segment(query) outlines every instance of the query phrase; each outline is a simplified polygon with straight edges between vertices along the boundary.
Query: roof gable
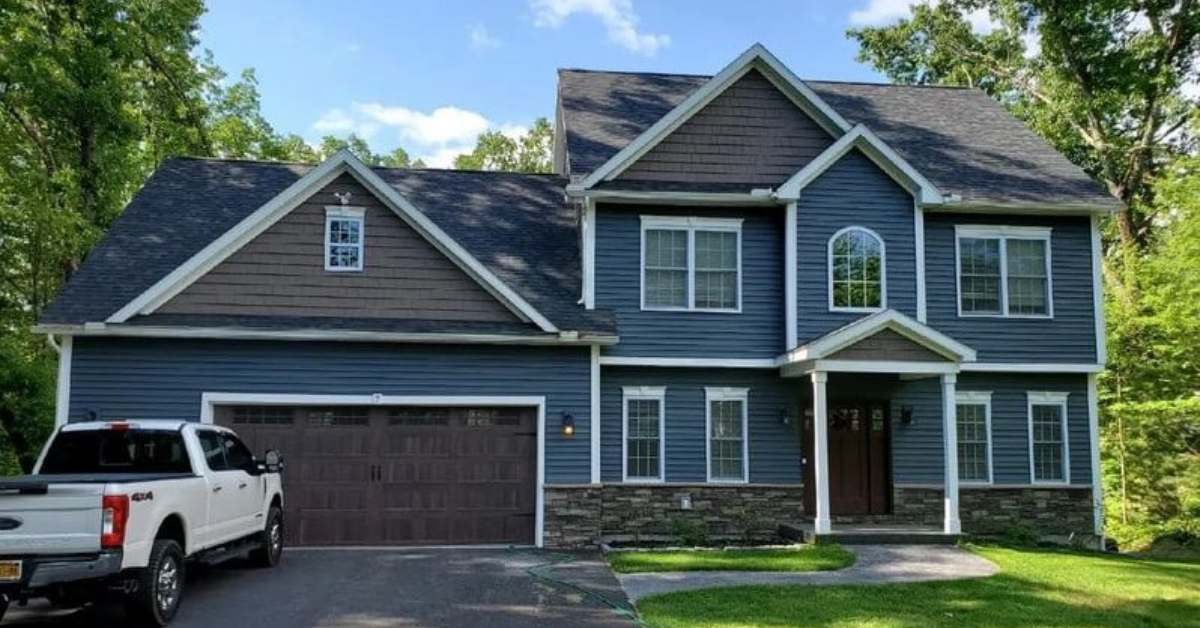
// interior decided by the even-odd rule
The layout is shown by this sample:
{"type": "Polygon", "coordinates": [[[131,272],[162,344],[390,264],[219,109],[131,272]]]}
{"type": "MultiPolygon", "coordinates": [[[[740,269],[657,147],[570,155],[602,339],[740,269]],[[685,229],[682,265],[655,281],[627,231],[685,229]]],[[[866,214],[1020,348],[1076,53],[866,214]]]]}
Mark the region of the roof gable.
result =
{"type": "Polygon", "coordinates": [[[156,313],[255,317],[345,317],[349,314],[362,319],[521,322],[517,316],[349,174],[345,173],[309,197],[158,308],[156,313]],[[332,272],[325,268],[326,215],[331,209],[363,213],[363,269],[352,272],[332,272]]]}
{"type": "Polygon", "coordinates": [[[943,195],[929,180],[867,128],[860,123],[792,176],[777,190],[776,197],[786,200],[793,200],[800,197],[802,190],[852,150],[857,149],[918,199],[922,205],[938,205],[944,202],[943,195]]]}
{"type": "Polygon", "coordinates": [[[620,181],[657,181],[742,184],[743,189],[753,186],[773,187],[781,183],[831,145],[835,139],[757,69],[751,69],[615,177],[620,181]]]}
{"type": "Polygon", "coordinates": [[[150,314],[289,212],[313,192],[327,185],[343,173],[348,173],[379,197],[388,207],[510,308],[524,320],[532,322],[544,331],[558,332],[554,325],[458,244],[399,193],[347,150],[342,150],[305,174],[280,193],[246,217],[109,317],[105,322],[122,323],[137,314],[150,314]]]}
{"type": "Polygon", "coordinates": [[[605,162],[585,177],[577,187],[586,189],[602,181],[615,178],[751,71],[758,71],[831,135],[839,135],[850,128],[849,124],[801,81],[783,64],[760,44],[755,44],[687,97],[605,162]]]}
{"type": "Polygon", "coordinates": [[[784,363],[791,363],[827,359],[836,354],[884,331],[890,331],[941,357],[944,361],[963,362],[972,362],[976,360],[975,350],[893,309],[887,309],[857,320],[789,352],[785,356],[784,363]]]}

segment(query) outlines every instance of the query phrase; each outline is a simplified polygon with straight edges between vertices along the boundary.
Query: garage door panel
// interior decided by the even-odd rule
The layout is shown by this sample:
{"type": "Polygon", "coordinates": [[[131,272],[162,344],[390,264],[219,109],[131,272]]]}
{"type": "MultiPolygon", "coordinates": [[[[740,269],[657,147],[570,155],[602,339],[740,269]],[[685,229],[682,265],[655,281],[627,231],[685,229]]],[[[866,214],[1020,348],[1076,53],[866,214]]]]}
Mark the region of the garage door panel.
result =
{"type": "Polygon", "coordinates": [[[217,421],[236,428],[257,454],[274,447],[284,454],[286,465],[284,484],[288,542],[296,545],[531,543],[533,538],[534,483],[536,442],[536,410],[529,408],[383,407],[241,407],[217,409],[217,421]]]}

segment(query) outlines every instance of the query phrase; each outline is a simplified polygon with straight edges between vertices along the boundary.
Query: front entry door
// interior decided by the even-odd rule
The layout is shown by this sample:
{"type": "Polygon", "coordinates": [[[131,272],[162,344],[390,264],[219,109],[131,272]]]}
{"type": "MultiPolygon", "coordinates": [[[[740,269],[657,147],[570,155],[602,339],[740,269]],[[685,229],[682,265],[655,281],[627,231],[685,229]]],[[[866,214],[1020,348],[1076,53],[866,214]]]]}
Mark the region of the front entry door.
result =
{"type": "MultiPolygon", "coordinates": [[[[887,406],[886,402],[854,402],[830,401],[828,408],[828,437],[830,509],[832,515],[886,514],[890,512],[889,433],[887,406]]],[[[811,427],[806,422],[804,450],[810,452],[813,445],[811,427]]],[[[811,470],[812,456],[806,457],[806,484],[814,486],[811,470]]]]}

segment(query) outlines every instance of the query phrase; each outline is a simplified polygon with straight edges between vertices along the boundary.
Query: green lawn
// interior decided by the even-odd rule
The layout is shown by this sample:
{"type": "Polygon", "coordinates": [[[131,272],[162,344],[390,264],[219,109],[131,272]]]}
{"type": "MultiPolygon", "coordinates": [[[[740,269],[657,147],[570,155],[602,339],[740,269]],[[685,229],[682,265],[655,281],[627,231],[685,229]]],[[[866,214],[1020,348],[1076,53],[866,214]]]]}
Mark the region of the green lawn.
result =
{"type": "Polygon", "coordinates": [[[647,598],[638,603],[638,608],[649,627],[850,626],[918,628],[976,626],[1016,627],[1035,626],[1125,626],[1200,627],[1200,564],[1053,551],[985,546],[971,549],[1001,566],[1001,573],[989,578],[951,582],[860,586],[759,586],[682,592],[647,598]]]}
{"type": "Polygon", "coordinates": [[[622,573],[691,571],[820,571],[841,569],[854,563],[853,554],[835,545],[804,545],[791,548],[677,551],[635,551],[610,553],[608,557],[614,571],[622,573]]]}

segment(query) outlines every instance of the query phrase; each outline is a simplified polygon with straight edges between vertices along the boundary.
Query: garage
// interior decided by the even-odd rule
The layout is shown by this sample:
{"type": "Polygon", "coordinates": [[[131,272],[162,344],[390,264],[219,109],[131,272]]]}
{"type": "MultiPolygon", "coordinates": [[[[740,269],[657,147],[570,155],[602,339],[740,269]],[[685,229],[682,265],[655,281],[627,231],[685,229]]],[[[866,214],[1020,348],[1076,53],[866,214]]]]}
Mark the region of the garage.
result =
{"type": "Polygon", "coordinates": [[[269,449],[277,449],[284,455],[285,529],[288,543],[293,546],[362,545],[530,544],[534,543],[537,434],[537,409],[532,407],[338,406],[240,405],[215,405],[212,420],[237,431],[258,456],[269,449]]]}

